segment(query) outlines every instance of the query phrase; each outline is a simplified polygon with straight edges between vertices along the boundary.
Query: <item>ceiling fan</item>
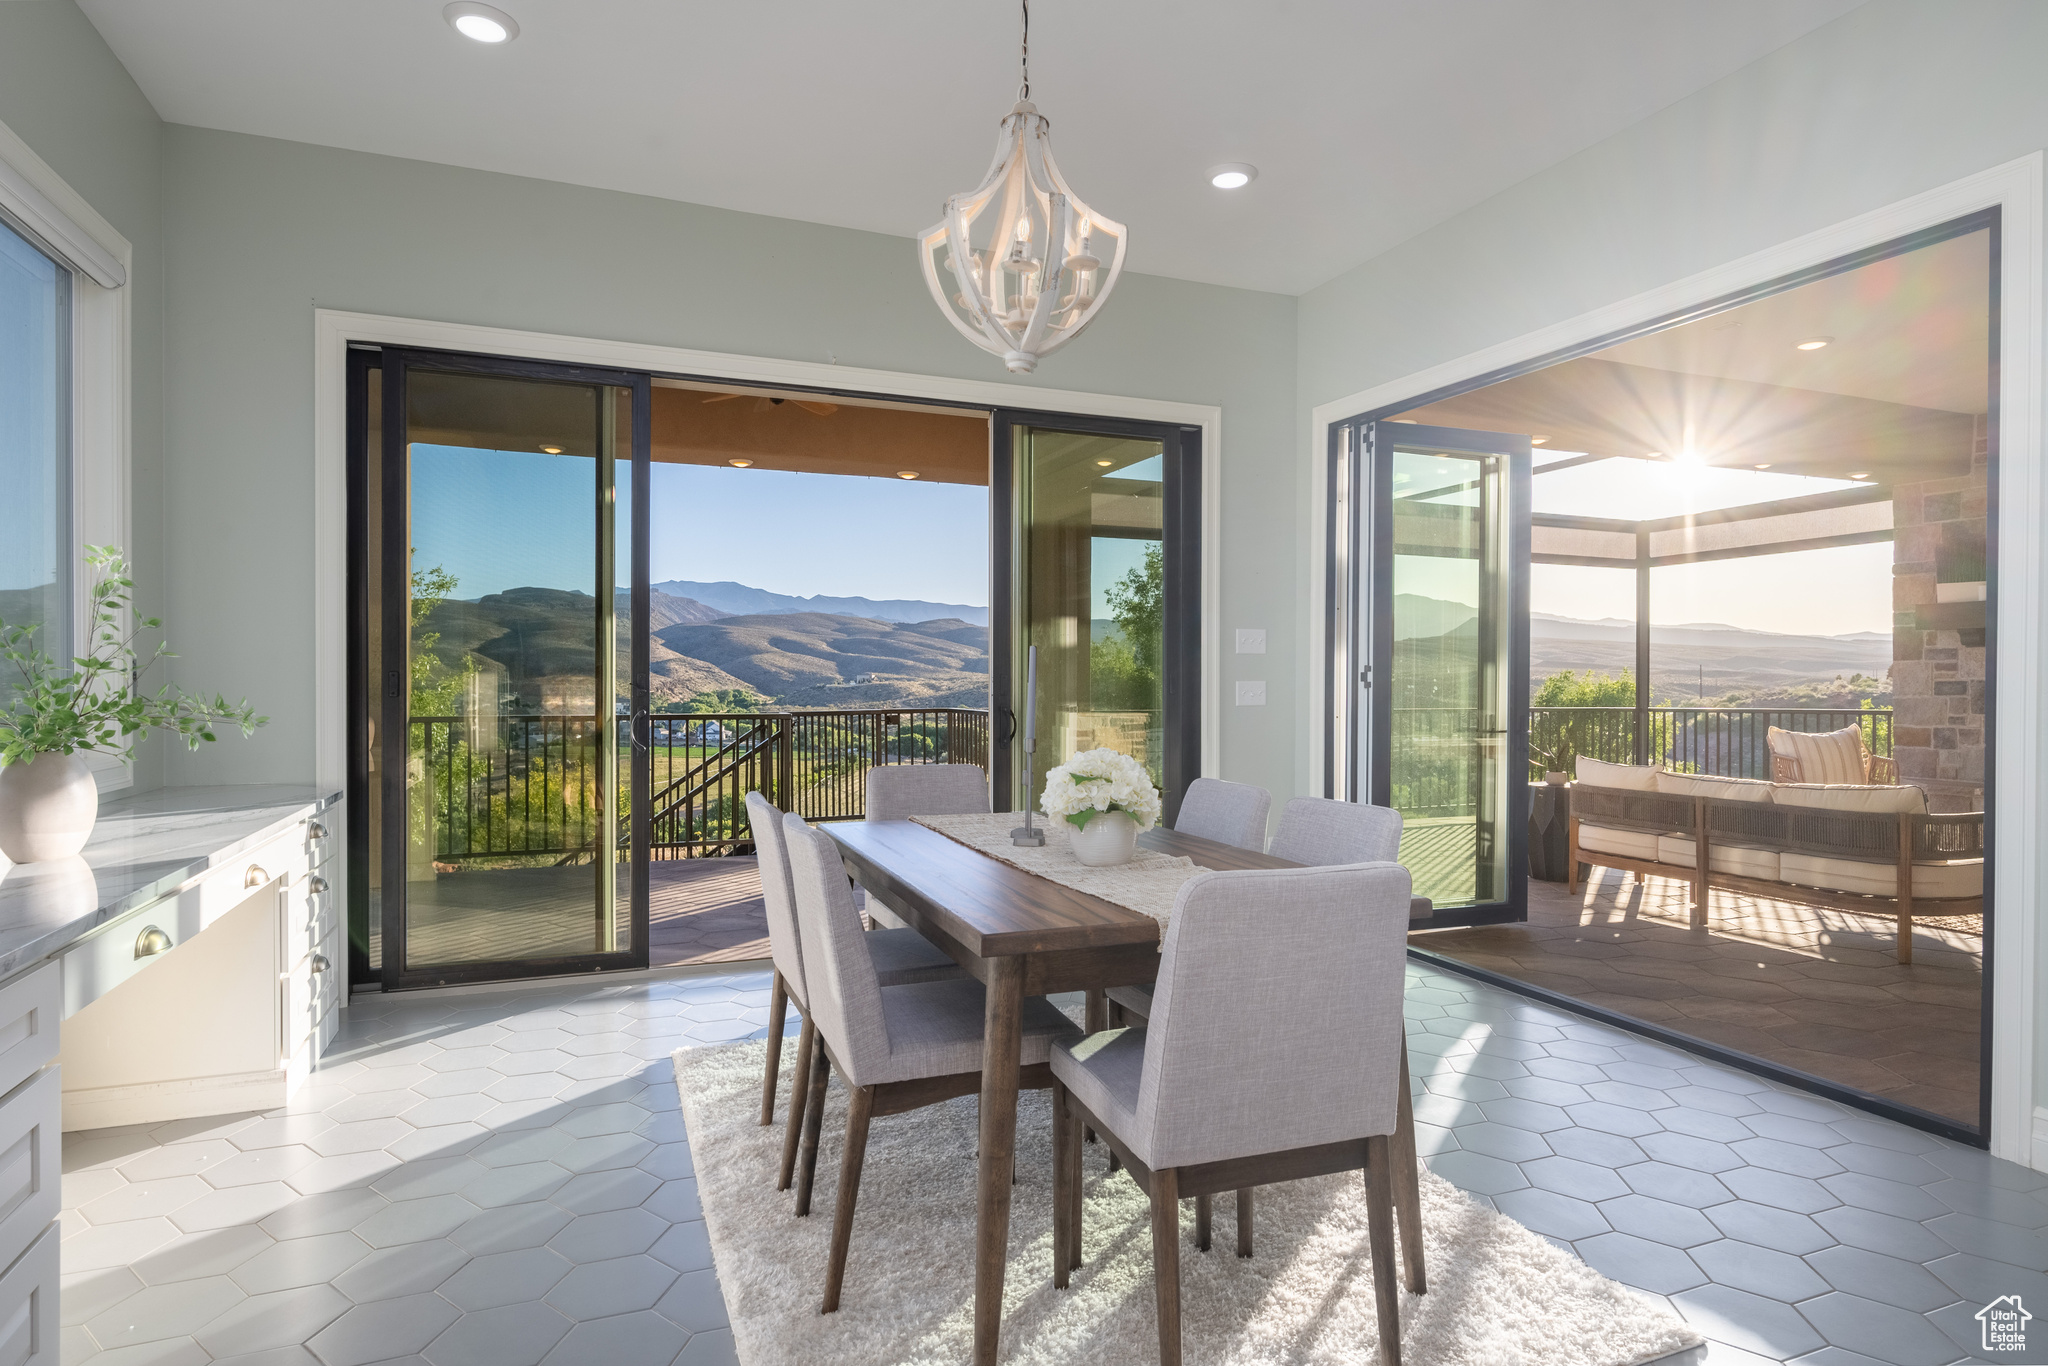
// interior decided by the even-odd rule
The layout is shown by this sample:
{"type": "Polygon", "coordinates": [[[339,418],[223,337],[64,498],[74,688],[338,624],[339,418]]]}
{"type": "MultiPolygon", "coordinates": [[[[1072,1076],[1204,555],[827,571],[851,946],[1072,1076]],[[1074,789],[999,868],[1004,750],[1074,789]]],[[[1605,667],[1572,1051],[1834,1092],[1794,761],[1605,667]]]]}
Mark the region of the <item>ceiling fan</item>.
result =
{"type": "MultiPolygon", "coordinates": [[[[817,416],[827,416],[837,411],[838,405],[832,403],[799,399],[786,399],[779,397],[751,396],[756,398],[755,411],[765,412],[789,402],[817,416]]],[[[749,397],[744,394],[728,393],[711,395],[702,401],[708,404],[749,397]]]]}

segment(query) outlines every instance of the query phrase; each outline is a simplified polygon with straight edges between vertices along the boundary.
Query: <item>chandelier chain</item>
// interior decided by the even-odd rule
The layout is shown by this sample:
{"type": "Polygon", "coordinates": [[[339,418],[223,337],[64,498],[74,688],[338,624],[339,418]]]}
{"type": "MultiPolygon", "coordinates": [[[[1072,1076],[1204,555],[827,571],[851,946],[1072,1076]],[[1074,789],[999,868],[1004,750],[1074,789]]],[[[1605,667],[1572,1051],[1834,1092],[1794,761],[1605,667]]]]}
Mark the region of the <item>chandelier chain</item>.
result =
{"type": "Polygon", "coordinates": [[[1022,10],[1022,35],[1020,51],[1020,64],[1021,80],[1019,101],[1028,101],[1030,97],[1030,85],[1028,59],[1029,49],[1029,0],[1021,0],[1022,10]]]}

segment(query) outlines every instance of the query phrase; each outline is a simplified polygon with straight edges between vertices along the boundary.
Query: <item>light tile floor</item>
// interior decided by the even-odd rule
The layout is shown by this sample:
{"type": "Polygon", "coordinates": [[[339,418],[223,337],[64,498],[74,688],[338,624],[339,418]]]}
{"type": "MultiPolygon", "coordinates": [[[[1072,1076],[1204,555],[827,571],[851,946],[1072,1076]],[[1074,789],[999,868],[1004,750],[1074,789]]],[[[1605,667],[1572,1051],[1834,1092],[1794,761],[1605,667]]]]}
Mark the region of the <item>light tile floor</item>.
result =
{"type": "MultiPolygon", "coordinates": [[[[216,1361],[252,1366],[535,1366],[568,1362],[697,1366],[734,1360],[667,1061],[673,1047],[761,1036],[769,979],[758,970],[657,981],[434,996],[358,997],[324,1068],[285,1111],[70,1135],[65,1143],[64,1360],[68,1366],[169,1366],[216,1361]]],[[[1975,1361],[1976,1309],[2002,1293],[2048,1304],[2048,1177],[1467,980],[1411,966],[1408,1008],[1419,1133],[1432,1169],[1646,1294],[1662,1296],[1712,1339],[1712,1366],[1795,1360],[1803,1366],[1912,1365],[1975,1361]]]]}

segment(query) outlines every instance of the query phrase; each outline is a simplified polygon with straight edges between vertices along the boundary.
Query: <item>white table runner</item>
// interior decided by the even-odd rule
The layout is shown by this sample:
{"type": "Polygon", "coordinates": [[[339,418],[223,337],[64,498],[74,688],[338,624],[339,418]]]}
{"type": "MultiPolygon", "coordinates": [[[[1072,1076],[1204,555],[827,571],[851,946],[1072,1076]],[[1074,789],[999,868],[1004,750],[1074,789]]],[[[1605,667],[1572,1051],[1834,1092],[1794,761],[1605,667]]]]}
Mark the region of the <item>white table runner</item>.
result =
{"type": "Polygon", "coordinates": [[[1169,855],[1139,847],[1130,862],[1116,867],[1096,868],[1081,864],[1070,849],[1073,827],[1066,822],[1033,818],[1047,838],[1044,846],[1016,846],[1009,833],[1023,822],[1021,813],[914,816],[911,820],[984,854],[1032,874],[1154,918],[1165,929],[1181,886],[1206,870],[1185,857],[1169,855]]]}

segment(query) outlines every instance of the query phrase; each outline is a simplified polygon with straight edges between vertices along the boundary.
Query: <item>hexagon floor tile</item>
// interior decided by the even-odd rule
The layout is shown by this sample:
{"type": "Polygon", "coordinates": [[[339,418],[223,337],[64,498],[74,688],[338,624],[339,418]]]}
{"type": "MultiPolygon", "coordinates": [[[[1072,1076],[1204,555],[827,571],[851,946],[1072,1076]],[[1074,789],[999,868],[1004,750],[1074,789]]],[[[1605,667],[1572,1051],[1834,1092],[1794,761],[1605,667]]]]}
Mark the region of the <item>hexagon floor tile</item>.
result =
{"type": "MultiPolygon", "coordinates": [[[[669,1051],[764,1034],[768,975],[727,965],[665,980],[354,1000],[321,1069],[284,1110],[64,1136],[65,1366],[126,1360],[145,1343],[172,1360],[223,1360],[241,1354],[333,1366],[395,1355],[436,1365],[602,1360],[709,1366],[736,1361],[670,1076],[669,1051]]],[[[1714,1366],[1978,1361],[1975,1310],[2003,1293],[2048,1300],[2048,1177],[1479,983],[1410,964],[1407,1008],[1422,1153],[1433,1170],[1640,1291],[1662,1297],[1711,1339],[1714,1366]]]]}

